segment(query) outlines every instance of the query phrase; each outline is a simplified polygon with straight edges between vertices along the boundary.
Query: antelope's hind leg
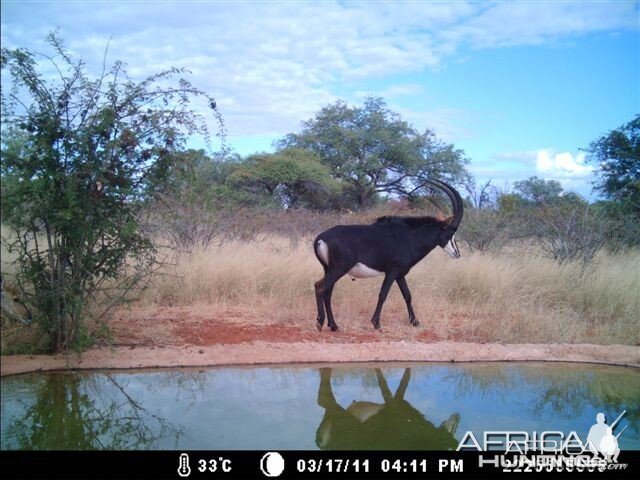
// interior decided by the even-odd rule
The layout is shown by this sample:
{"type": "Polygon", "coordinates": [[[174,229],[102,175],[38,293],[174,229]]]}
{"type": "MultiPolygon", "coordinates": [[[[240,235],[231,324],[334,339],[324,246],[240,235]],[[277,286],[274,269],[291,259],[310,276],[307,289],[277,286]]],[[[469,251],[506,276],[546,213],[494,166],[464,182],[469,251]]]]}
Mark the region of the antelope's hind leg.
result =
{"type": "Polygon", "coordinates": [[[335,322],[334,316],[332,310],[331,302],[332,294],[335,283],[334,280],[329,286],[329,282],[327,280],[327,285],[325,286],[324,297],[324,304],[326,311],[329,329],[334,332],[340,329],[335,322]]]}
{"type": "Polygon", "coordinates": [[[326,312],[328,327],[334,332],[339,330],[339,328],[335,322],[334,316],[332,310],[331,302],[333,290],[336,282],[350,270],[351,266],[337,270],[328,270],[325,276],[325,282],[323,294],[324,305],[326,312]]]}
{"type": "Polygon", "coordinates": [[[322,330],[325,318],[325,314],[324,301],[323,299],[325,287],[326,275],[319,280],[320,281],[315,282],[315,291],[317,306],[318,313],[316,326],[319,332],[322,330]]]}

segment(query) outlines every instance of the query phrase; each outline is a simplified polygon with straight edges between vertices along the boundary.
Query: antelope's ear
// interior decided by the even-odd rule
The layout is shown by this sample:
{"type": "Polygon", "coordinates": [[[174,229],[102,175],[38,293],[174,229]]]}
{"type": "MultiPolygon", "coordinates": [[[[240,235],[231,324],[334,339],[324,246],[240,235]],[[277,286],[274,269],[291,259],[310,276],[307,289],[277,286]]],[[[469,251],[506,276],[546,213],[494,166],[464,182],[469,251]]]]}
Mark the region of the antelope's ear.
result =
{"type": "Polygon", "coordinates": [[[445,231],[454,233],[457,231],[457,227],[452,226],[452,223],[455,217],[451,216],[447,217],[441,216],[440,218],[436,217],[438,221],[442,224],[445,231]]]}

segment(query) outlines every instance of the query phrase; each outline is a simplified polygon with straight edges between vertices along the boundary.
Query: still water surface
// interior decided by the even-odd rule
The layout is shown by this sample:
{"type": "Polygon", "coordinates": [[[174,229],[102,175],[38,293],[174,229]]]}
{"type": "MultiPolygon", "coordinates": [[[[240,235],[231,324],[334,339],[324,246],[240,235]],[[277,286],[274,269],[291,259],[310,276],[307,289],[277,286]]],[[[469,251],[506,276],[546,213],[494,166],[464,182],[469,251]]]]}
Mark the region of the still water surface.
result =
{"type": "Polygon", "coordinates": [[[1,379],[1,449],[249,449],[264,450],[293,449],[455,449],[466,431],[472,431],[480,441],[484,431],[575,431],[584,440],[598,412],[603,412],[610,423],[625,409],[626,413],[615,432],[628,425],[618,440],[621,449],[640,449],[640,370],[630,368],[568,364],[412,364],[410,368],[394,365],[371,366],[230,368],[54,373],[36,373],[1,379]]]}

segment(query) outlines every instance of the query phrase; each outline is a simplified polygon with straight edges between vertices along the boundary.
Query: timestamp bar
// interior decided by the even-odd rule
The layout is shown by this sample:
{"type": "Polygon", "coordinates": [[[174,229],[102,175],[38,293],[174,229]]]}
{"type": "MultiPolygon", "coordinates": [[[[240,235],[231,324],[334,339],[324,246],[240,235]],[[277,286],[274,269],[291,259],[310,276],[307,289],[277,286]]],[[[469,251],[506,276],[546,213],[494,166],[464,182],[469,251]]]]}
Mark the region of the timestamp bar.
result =
{"type": "MultiPolygon", "coordinates": [[[[526,459],[512,455],[505,456],[495,452],[455,452],[451,451],[403,452],[377,451],[372,452],[340,451],[193,451],[179,451],[0,451],[3,478],[82,479],[132,479],[143,478],[166,479],[189,479],[278,478],[286,479],[309,478],[323,479],[382,478],[424,478],[430,476],[441,478],[475,478],[479,475],[501,476],[536,472],[536,476],[550,474],[557,475],[561,466],[563,474],[584,474],[585,468],[568,468],[565,462],[548,471],[530,458],[526,459]]],[[[623,451],[613,473],[617,477],[638,478],[640,471],[640,451],[623,451]]],[[[609,468],[604,471],[593,470],[592,476],[607,477],[609,468]]]]}

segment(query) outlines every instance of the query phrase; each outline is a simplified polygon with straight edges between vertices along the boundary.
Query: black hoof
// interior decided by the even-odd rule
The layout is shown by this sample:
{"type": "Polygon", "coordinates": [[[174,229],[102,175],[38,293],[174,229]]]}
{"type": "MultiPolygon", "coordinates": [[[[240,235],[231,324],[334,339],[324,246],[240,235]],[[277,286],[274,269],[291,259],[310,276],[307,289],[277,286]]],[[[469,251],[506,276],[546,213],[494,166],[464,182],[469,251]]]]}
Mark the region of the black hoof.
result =
{"type": "Polygon", "coordinates": [[[323,324],[319,322],[317,322],[316,326],[318,331],[321,332],[323,327],[323,324]]]}
{"type": "Polygon", "coordinates": [[[331,331],[334,332],[335,332],[339,330],[339,327],[336,325],[334,325],[330,327],[331,331]]]}
{"type": "Polygon", "coordinates": [[[415,319],[410,322],[414,327],[420,326],[418,325],[420,324],[418,320],[415,319]]]}
{"type": "Polygon", "coordinates": [[[375,330],[379,330],[380,328],[380,324],[378,323],[374,323],[373,325],[375,330]]]}

